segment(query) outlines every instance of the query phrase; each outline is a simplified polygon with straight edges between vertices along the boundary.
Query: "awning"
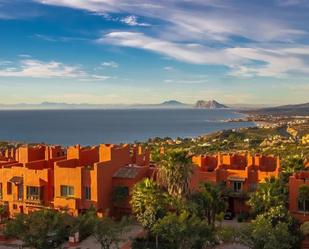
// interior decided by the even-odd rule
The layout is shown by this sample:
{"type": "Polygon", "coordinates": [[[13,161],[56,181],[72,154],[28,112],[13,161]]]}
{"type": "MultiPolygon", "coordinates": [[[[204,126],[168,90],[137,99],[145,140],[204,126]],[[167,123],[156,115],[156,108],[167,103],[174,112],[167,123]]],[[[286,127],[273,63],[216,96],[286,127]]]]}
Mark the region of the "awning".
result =
{"type": "Polygon", "coordinates": [[[23,180],[23,177],[15,176],[13,177],[8,181],[11,182],[17,185],[18,184],[22,184],[23,180]]]}
{"type": "Polygon", "coordinates": [[[230,181],[245,182],[245,178],[241,177],[231,176],[229,176],[228,179],[230,181]]]}

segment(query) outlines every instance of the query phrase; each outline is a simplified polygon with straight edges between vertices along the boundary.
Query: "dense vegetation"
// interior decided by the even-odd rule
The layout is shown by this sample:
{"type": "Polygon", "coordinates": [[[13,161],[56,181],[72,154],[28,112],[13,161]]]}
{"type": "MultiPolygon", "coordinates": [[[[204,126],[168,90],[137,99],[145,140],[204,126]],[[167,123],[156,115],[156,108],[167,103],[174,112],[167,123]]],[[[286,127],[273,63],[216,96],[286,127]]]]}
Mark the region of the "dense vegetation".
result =
{"type": "MultiPolygon", "coordinates": [[[[268,249],[279,248],[294,249],[299,248],[302,236],[298,222],[287,211],[287,180],[289,175],[303,167],[303,159],[296,157],[287,157],[282,166],[284,173],[278,179],[270,178],[260,185],[256,191],[250,194],[248,203],[251,207],[250,222],[245,224],[239,229],[228,227],[222,227],[218,221],[222,220],[222,213],[227,209],[227,197],[229,192],[224,185],[214,185],[207,183],[201,184],[198,191],[191,192],[187,187],[192,170],[188,154],[185,150],[166,151],[158,165],[158,177],[163,179],[156,182],[150,179],[146,179],[142,182],[136,185],[133,191],[131,203],[134,215],[147,232],[145,237],[136,239],[133,244],[133,248],[137,249],[141,248],[192,249],[201,249],[210,247],[222,242],[238,242],[254,249],[268,249]]],[[[304,204],[309,201],[309,189],[304,187],[300,199],[304,204]]]]}
{"type": "Polygon", "coordinates": [[[22,214],[17,215],[14,219],[6,221],[4,231],[5,235],[10,238],[16,238],[20,240],[24,243],[24,246],[37,249],[46,249],[59,248],[64,242],[68,241],[69,236],[78,232],[81,241],[91,235],[93,235],[96,240],[101,246],[102,249],[106,249],[115,248],[119,248],[119,244],[123,239],[123,234],[127,231],[130,221],[125,218],[119,221],[115,221],[114,219],[107,217],[101,218],[97,217],[95,208],[90,208],[86,213],[76,217],[74,217],[66,213],[62,213],[54,210],[47,209],[33,212],[28,215],[22,214]]]}
{"type": "Polygon", "coordinates": [[[293,156],[297,155],[302,157],[309,158],[309,145],[302,144],[300,140],[292,136],[286,132],[286,127],[270,128],[264,128],[252,127],[250,128],[244,128],[233,130],[226,130],[195,138],[180,138],[172,139],[167,137],[165,138],[157,138],[151,139],[144,144],[152,149],[153,157],[155,159],[158,152],[161,147],[168,149],[178,149],[180,148],[194,154],[208,154],[220,152],[222,153],[227,152],[244,152],[259,153],[277,155],[282,159],[286,158],[288,156],[293,156]]]}

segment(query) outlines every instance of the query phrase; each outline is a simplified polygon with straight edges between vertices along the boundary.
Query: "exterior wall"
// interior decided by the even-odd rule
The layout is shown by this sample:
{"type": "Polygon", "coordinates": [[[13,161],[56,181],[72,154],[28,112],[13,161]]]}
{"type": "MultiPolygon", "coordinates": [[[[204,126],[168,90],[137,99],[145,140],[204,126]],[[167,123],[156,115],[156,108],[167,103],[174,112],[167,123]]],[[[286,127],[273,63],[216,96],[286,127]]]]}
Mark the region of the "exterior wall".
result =
{"type": "MultiPolygon", "coordinates": [[[[78,146],[69,147],[67,153],[67,160],[60,161],[55,164],[54,175],[55,194],[54,201],[54,207],[58,209],[63,209],[68,211],[75,215],[90,207],[92,205],[103,215],[108,214],[113,207],[111,200],[111,196],[113,188],[113,176],[120,168],[137,162],[144,166],[149,166],[149,151],[136,146],[133,149],[132,156],[130,153],[130,146],[128,145],[119,146],[106,144],[102,144],[98,147],[94,147],[85,149],[78,146]],[[73,186],[74,190],[74,196],[66,197],[60,197],[60,191],[61,185],[73,186]],[[86,201],[85,197],[85,187],[91,188],[91,199],[86,201]]],[[[139,176],[133,180],[136,183],[140,178],[139,176]]]]}
{"type": "Polygon", "coordinates": [[[18,213],[28,213],[35,210],[47,207],[52,207],[53,197],[53,163],[63,158],[64,153],[61,147],[57,146],[48,147],[43,145],[39,146],[29,147],[21,147],[17,149],[11,149],[6,151],[4,155],[8,156],[5,161],[0,163],[0,181],[2,185],[2,198],[0,202],[8,205],[9,215],[13,216],[18,213]],[[27,197],[27,187],[37,187],[39,190],[39,195],[27,197]],[[8,194],[8,187],[11,186],[12,192],[8,194]],[[14,179],[18,179],[18,181],[14,183],[14,179]],[[20,192],[18,196],[18,188],[20,188],[20,192]]]}
{"type": "Polygon", "coordinates": [[[130,156],[130,149],[129,145],[125,145],[121,147],[114,146],[110,145],[100,145],[100,157],[103,161],[96,164],[98,175],[97,173],[98,205],[99,208],[102,213],[107,213],[110,211],[111,207],[112,180],[112,177],[119,168],[126,165],[130,164],[132,162],[132,158],[130,156]]]}
{"type": "Polygon", "coordinates": [[[217,155],[201,155],[195,156],[191,159],[195,165],[194,173],[190,184],[192,189],[196,188],[200,182],[209,182],[214,184],[225,183],[227,187],[233,190],[234,182],[238,182],[242,185],[241,190],[234,194],[230,199],[230,208],[236,213],[247,211],[249,207],[245,204],[246,202],[245,193],[255,190],[258,184],[264,181],[268,177],[272,176],[277,177],[280,169],[280,163],[278,158],[271,156],[265,156],[257,155],[253,156],[249,154],[222,154],[218,153],[217,155]]]}
{"type": "Polygon", "coordinates": [[[127,187],[129,195],[123,203],[111,203],[112,207],[112,214],[116,216],[118,216],[124,214],[130,214],[131,212],[131,208],[130,203],[129,203],[133,187],[135,186],[135,184],[141,181],[145,178],[150,177],[149,173],[150,173],[149,167],[147,166],[138,166],[139,170],[139,171],[136,177],[132,178],[127,178],[113,177],[112,182],[112,187],[114,188],[118,186],[127,187]]]}
{"type": "Polygon", "coordinates": [[[2,201],[5,202],[9,202],[9,213],[12,215],[22,212],[27,213],[32,210],[38,209],[44,206],[51,206],[52,196],[52,187],[49,181],[50,177],[52,173],[50,169],[44,168],[39,168],[39,169],[24,167],[21,164],[10,167],[1,168],[2,192],[3,196],[2,201]],[[39,200],[35,200],[27,199],[27,186],[38,187],[42,187],[43,191],[43,199],[39,200]],[[11,187],[12,191],[10,195],[8,192],[8,185],[10,181],[14,177],[20,177],[23,181],[19,184],[11,183],[11,187]],[[19,199],[18,192],[18,186],[22,186],[22,195],[19,199]]]}
{"type": "Polygon", "coordinates": [[[300,186],[306,184],[304,185],[309,185],[309,172],[301,172],[296,174],[295,174],[289,178],[289,210],[291,214],[301,222],[309,221],[309,212],[306,213],[299,210],[298,207],[298,191],[300,186]]]}

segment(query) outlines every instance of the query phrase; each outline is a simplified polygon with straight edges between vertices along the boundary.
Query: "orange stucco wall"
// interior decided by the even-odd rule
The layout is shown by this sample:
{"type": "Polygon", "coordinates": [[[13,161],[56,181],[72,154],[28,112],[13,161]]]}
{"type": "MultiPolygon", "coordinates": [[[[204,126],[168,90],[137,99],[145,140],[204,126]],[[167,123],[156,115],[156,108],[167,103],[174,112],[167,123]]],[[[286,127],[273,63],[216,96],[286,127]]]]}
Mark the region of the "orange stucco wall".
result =
{"type": "MultiPolygon", "coordinates": [[[[258,184],[264,181],[268,177],[272,176],[277,177],[280,170],[279,158],[272,156],[267,156],[257,155],[253,156],[248,153],[238,154],[221,154],[219,153],[215,155],[199,155],[193,156],[192,161],[195,165],[194,173],[191,182],[191,188],[195,188],[201,182],[209,182],[216,184],[222,182],[226,184],[226,186],[233,189],[233,182],[242,182],[242,192],[249,192],[254,190],[258,184]]],[[[235,197],[229,202],[233,204],[233,208],[236,213],[246,211],[249,209],[245,203],[247,201],[242,199],[235,197]]]]}
{"type": "Polygon", "coordinates": [[[295,174],[289,178],[289,210],[292,215],[300,221],[302,222],[309,221],[309,212],[307,213],[303,212],[298,209],[298,195],[299,187],[302,185],[309,185],[309,172],[300,172],[295,174]]]}

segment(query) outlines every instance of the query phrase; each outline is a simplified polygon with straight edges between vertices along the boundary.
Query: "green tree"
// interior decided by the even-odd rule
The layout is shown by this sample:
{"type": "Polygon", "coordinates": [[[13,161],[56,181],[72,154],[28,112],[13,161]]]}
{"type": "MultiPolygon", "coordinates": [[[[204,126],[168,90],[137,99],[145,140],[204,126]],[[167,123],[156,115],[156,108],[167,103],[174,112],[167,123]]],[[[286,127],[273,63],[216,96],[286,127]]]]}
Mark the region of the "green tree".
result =
{"type": "Polygon", "coordinates": [[[119,248],[119,246],[120,242],[124,240],[124,235],[128,228],[128,224],[129,224],[128,220],[126,218],[122,218],[121,221],[117,222],[111,218],[109,217],[105,217],[101,218],[97,218],[94,228],[94,232],[93,234],[95,238],[101,246],[101,249],[119,248]]]}
{"type": "Polygon", "coordinates": [[[304,159],[302,156],[296,155],[292,155],[294,156],[288,156],[282,159],[281,165],[282,171],[282,177],[284,182],[287,183],[288,183],[289,176],[290,176],[294,173],[305,169],[304,163],[304,159]]]}
{"type": "Polygon", "coordinates": [[[0,224],[2,222],[3,218],[7,215],[7,211],[8,209],[7,205],[0,205],[0,224]]]}
{"type": "Polygon", "coordinates": [[[118,185],[113,188],[112,197],[112,202],[116,205],[122,205],[127,199],[129,195],[128,190],[129,189],[125,186],[118,185]]]}
{"type": "Polygon", "coordinates": [[[158,168],[158,179],[161,184],[165,187],[170,195],[179,198],[183,198],[189,194],[189,189],[190,179],[193,173],[193,166],[191,158],[188,153],[182,150],[173,150],[164,154],[162,159],[159,163],[158,168]]]}
{"type": "Polygon", "coordinates": [[[80,240],[82,240],[93,234],[94,227],[96,223],[97,215],[95,207],[92,204],[88,210],[83,214],[79,215],[75,220],[75,225],[71,233],[77,232],[78,231],[80,236],[80,240]]]}
{"type": "Polygon", "coordinates": [[[308,236],[309,234],[309,222],[307,221],[303,223],[300,227],[300,229],[304,236],[308,236]]]}
{"type": "Polygon", "coordinates": [[[42,249],[55,248],[55,246],[63,242],[68,235],[68,230],[65,225],[64,219],[65,215],[52,210],[41,210],[32,213],[28,215],[20,214],[14,219],[7,222],[5,227],[4,234],[10,237],[14,237],[20,239],[27,245],[34,248],[38,249],[42,249]]]}
{"type": "Polygon", "coordinates": [[[185,211],[178,215],[175,213],[169,213],[157,222],[153,228],[153,233],[160,237],[169,244],[165,245],[164,248],[177,249],[203,248],[210,242],[214,240],[212,230],[207,223],[196,216],[185,211]]]}
{"type": "Polygon", "coordinates": [[[248,203],[251,207],[252,212],[255,214],[261,214],[268,211],[271,208],[275,206],[285,205],[287,197],[285,188],[282,184],[280,180],[273,177],[269,178],[265,178],[265,182],[259,184],[258,188],[255,192],[251,193],[248,203]]]}
{"type": "Polygon", "coordinates": [[[191,199],[198,215],[200,217],[207,220],[209,225],[214,225],[215,223],[216,216],[225,211],[227,207],[227,202],[225,196],[225,190],[224,186],[220,185],[215,185],[208,183],[201,183],[199,189],[199,190],[195,192],[191,195],[191,199]]]}
{"type": "Polygon", "coordinates": [[[304,184],[300,186],[298,192],[298,201],[301,202],[302,202],[303,206],[304,217],[306,214],[306,203],[309,202],[309,185],[306,185],[304,184]]]}
{"type": "Polygon", "coordinates": [[[268,212],[263,214],[258,215],[254,221],[247,227],[248,231],[242,234],[246,234],[246,236],[242,237],[242,241],[249,246],[254,249],[272,249],[276,248],[285,249],[295,249],[299,248],[301,235],[298,224],[297,224],[296,220],[291,217],[283,206],[278,206],[276,207],[270,208],[268,212]]]}
{"type": "Polygon", "coordinates": [[[139,223],[149,232],[153,226],[159,218],[162,218],[166,211],[166,196],[162,191],[159,185],[154,181],[150,179],[145,179],[134,186],[132,193],[132,197],[130,201],[133,213],[136,217],[139,223]]]}

